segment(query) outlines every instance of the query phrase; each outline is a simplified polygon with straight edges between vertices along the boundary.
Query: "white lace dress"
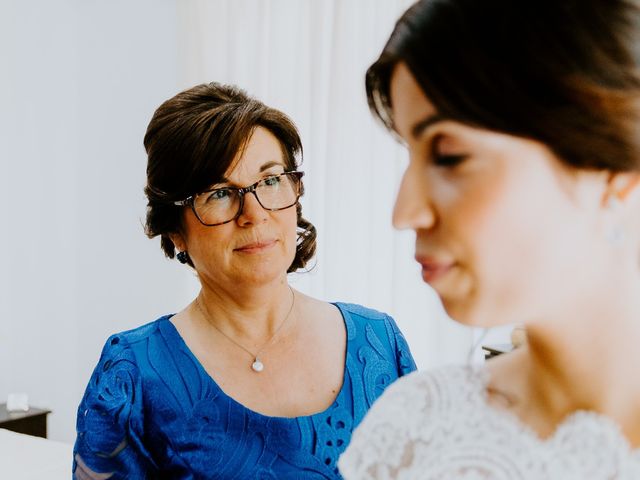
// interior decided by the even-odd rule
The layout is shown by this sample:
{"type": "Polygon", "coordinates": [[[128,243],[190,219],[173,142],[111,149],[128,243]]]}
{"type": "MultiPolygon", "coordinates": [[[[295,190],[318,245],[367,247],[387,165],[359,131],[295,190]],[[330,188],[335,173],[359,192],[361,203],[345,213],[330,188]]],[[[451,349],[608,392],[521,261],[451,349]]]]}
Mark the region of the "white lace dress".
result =
{"type": "Polygon", "coordinates": [[[339,461],[340,471],[346,480],[385,479],[407,480],[411,479],[516,480],[524,479],[539,480],[611,480],[640,480],[640,450],[632,450],[616,424],[604,416],[584,411],[573,413],[559,426],[550,438],[543,440],[513,415],[490,406],[487,402],[486,390],[488,375],[483,368],[458,366],[427,372],[418,372],[404,377],[389,387],[374,405],[354,434],[350,445],[339,461]]]}

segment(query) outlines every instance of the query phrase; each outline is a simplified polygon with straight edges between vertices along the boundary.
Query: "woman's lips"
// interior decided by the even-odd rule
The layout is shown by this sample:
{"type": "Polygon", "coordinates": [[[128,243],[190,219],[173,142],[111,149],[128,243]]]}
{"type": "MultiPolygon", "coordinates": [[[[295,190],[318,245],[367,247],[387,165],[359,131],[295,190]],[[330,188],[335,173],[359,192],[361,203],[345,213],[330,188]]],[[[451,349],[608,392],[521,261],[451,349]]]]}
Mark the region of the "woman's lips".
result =
{"type": "Polygon", "coordinates": [[[422,276],[424,281],[431,284],[443,277],[455,266],[455,262],[451,261],[444,261],[422,256],[415,255],[416,260],[422,267],[422,276]]]}
{"type": "Polygon", "coordinates": [[[273,247],[277,242],[277,240],[270,240],[268,241],[263,241],[246,244],[242,246],[235,249],[234,250],[238,252],[251,254],[256,253],[261,253],[273,247]]]}

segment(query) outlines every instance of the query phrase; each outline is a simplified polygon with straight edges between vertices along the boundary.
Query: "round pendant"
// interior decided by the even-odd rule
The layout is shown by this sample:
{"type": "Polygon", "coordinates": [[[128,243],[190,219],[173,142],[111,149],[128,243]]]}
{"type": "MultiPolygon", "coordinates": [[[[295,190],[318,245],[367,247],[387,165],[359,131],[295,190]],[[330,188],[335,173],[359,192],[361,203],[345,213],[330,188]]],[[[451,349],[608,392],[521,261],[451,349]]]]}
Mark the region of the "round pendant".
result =
{"type": "Polygon", "coordinates": [[[258,373],[262,371],[263,371],[264,367],[263,363],[259,360],[257,359],[252,363],[251,367],[254,371],[258,373]]]}

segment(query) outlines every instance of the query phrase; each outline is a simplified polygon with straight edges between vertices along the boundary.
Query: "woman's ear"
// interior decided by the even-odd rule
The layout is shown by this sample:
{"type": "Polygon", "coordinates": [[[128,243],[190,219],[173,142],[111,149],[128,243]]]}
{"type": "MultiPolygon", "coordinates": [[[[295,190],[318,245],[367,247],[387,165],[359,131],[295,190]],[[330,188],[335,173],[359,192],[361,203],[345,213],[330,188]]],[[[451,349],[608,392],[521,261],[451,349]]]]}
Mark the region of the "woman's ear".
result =
{"type": "Polygon", "coordinates": [[[634,255],[637,255],[637,249],[640,245],[640,223],[637,212],[640,207],[640,172],[619,172],[608,174],[605,190],[603,194],[602,205],[606,214],[605,238],[618,251],[622,245],[634,246],[634,255]]]}
{"type": "Polygon", "coordinates": [[[168,236],[174,244],[176,248],[179,252],[182,251],[186,251],[187,249],[187,245],[185,240],[183,234],[179,233],[170,233],[168,236]]]}
{"type": "Polygon", "coordinates": [[[624,203],[631,199],[629,197],[638,197],[640,193],[640,172],[633,171],[631,172],[611,172],[608,177],[606,188],[604,192],[602,201],[603,207],[617,203],[624,203]]]}

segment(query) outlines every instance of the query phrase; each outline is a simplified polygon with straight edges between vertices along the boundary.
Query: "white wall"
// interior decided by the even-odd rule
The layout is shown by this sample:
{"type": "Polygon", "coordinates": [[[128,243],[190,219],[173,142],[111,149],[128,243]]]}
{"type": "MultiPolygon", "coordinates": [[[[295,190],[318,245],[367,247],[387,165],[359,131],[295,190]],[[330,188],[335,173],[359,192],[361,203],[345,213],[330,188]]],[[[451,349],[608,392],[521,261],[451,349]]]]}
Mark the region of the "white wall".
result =
{"type": "Polygon", "coordinates": [[[2,223],[0,270],[0,403],[9,392],[28,392],[33,405],[51,407],[50,438],[72,442],[76,407],[107,335],[151,321],[161,314],[180,310],[196,292],[197,282],[181,264],[164,260],[157,241],[150,241],[143,235],[145,156],[141,140],[154,108],[179,90],[199,82],[215,80],[236,83],[289,114],[300,127],[304,142],[307,195],[304,201],[305,214],[319,229],[318,265],[311,273],[291,275],[295,287],[324,299],[359,302],[392,313],[405,332],[422,367],[466,359],[472,333],[445,319],[434,294],[419,279],[410,233],[394,233],[390,225],[391,206],[405,154],[369,116],[363,89],[363,71],[374,58],[407,0],[61,0],[0,0],[0,216],[2,223]]]}
{"type": "Polygon", "coordinates": [[[174,0],[40,1],[1,0],[0,9],[0,212],[2,223],[0,245],[0,402],[9,392],[28,391],[33,405],[50,407],[54,411],[49,423],[51,438],[73,441],[75,409],[107,334],[152,320],[161,313],[175,310],[185,302],[188,272],[162,259],[156,242],[147,241],[142,230],[145,157],[142,140],[146,125],[159,102],[177,90],[176,6],[174,0]]]}

